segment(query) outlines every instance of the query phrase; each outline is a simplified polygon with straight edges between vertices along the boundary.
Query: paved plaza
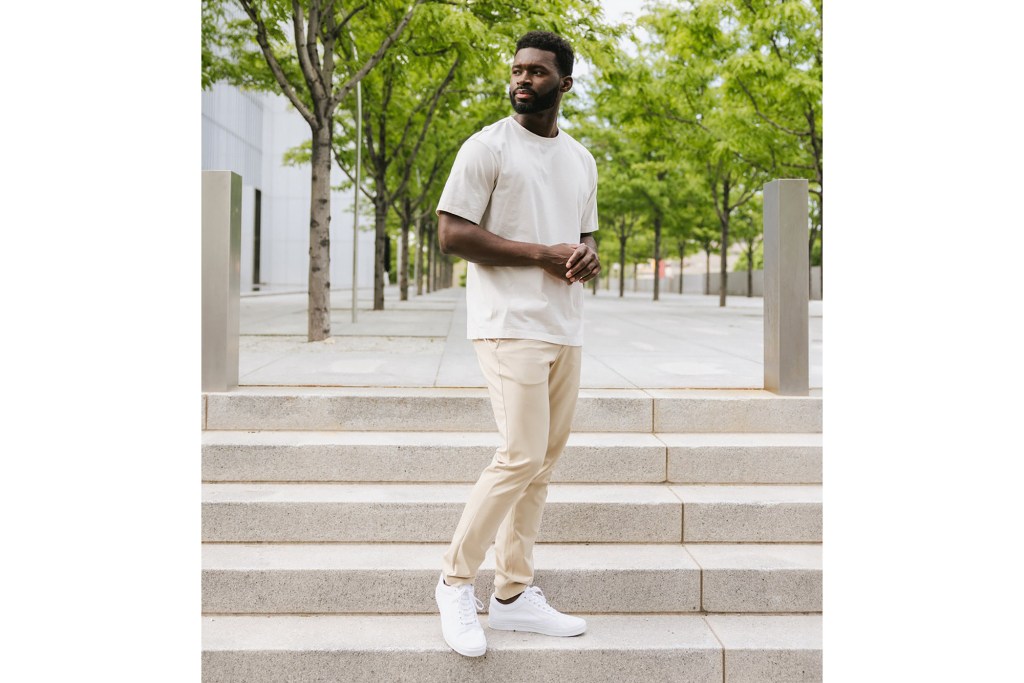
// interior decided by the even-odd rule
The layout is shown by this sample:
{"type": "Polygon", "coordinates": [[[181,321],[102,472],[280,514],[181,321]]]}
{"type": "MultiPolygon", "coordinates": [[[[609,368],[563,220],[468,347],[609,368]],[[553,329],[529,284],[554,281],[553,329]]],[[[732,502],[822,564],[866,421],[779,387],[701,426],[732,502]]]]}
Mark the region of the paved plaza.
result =
{"type": "MultiPolygon", "coordinates": [[[[257,293],[242,295],[240,309],[240,386],[278,386],[483,387],[483,381],[470,340],[466,339],[465,289],[456,287],[400,301],[397,287],[391,286],[385,292],[385,311],[373,311],[370,290],[361,291],[356,323],[351,323],[351,290],[332,291],[332,338],[323,342],[306,343],[306,293],[257,293]]],[[[659,302],[652,301],[650,292],[628,292],[621,300],[615,291],[600,290],[595,296],[588,288],[585,303],[586,319],[582,374],[583,388],[615,388],[758,389],[763,387],[763,299],[730,296],[725,307],[719,307],[717,295],[663,293],[659,302]]],[[[809,302],[809,350],[811,395],[822,395],[822,301],[809,302]]]]}

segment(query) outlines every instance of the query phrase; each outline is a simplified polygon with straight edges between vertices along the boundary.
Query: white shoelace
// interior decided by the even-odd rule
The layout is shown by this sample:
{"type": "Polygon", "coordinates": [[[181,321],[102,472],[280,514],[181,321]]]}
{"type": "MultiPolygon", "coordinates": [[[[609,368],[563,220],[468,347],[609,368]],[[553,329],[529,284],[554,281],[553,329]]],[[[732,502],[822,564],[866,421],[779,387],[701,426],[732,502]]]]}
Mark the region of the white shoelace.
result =
{"type": "Polygon", "coordinates": [[[534,604],[549,613],[556,614],[561,614],[548,604],[542,591],[539,587],[531,586],[526,589],[523,597],[527,598],[534,604]]]}
{"type": "Polygon", "coordinates": [[[458,588],[456,599],[458,604],[460,623],[463,625],[470,625],[476,622],[477,616],[477,611],[483,609],[483,604],[481,600],[475,596],[472,584],[464,584],[458,588]]]}

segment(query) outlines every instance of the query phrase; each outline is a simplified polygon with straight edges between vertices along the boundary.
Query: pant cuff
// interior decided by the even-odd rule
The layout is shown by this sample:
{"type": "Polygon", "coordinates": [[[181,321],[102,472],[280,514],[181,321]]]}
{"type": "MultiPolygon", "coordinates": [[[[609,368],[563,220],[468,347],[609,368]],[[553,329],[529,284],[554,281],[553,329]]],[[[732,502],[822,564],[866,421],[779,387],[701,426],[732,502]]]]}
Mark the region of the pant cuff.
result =
{"type": "Polygon", "coordinates": [[[495,595],[498,599],[507,600],[523,592],[529,587],[527,584],[519,583],[511,583],[495,588],[495,595]]]}

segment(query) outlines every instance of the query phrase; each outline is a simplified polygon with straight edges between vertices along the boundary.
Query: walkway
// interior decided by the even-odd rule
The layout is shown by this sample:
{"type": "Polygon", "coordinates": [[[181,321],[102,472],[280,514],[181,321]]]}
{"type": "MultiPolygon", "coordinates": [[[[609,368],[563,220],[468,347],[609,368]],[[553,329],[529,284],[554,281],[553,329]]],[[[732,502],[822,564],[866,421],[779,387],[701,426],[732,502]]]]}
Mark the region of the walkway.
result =
{"type": "MultiPolygon", "coordinates": [[[[240,385],[478,387],[484,386],[471,344],[465,337],[465,289],[453,288],[399,302],[397,287],[386,290],[384,311],[373,311],[368,291],[361,294],[357,323],[351,323],[350,290],[332,291],[332,340],[306,343],[306,294],[246,294],[241,299],[240,385]]],[[[761,388],[763,384],[763,304],[761,298],[729,297],[727,307],[719,308],[717,296],[663,294],[660,302],[652,302],[650,293],[629,293],[622,299],[604,289],[594,296],[588,289],[582,377],[583,388],[761,388]]],[[[810,306],[810,384],[813,390],[822,388],[822,301],[811,301],[810,306]]]]}

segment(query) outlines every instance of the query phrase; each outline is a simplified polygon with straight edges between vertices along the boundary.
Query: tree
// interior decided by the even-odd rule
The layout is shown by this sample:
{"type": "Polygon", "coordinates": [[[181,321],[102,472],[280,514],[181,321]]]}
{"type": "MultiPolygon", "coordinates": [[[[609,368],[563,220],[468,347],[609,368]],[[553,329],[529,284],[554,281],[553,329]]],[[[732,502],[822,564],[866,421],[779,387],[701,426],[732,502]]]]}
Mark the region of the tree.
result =
{"type": "Polygon", "coordinates": [[[747,272],[747,286],[746,290],[748,298],[753,296],[753,271],[757,265],[755,261],[755,252],[763,241],[763,228],[759,216],[761,209],[760,195],[745,206],[738,216],[735,225],[735,235],[738,241],[744,246],[744,263],[738,265],[743,265],[747,272]]]}
{"type": "MultiPolygon", "coordinates": [[[[807,177],[814,207],[808,249],[813,258],[818,244],[816,261],[820,266],[821,246],[823,239],[822,209],[823,205],[822,61],[822,0],[744,0],[736,5],[740,20],[748,29],[743,33],[743,49],[731,58],[727,68],[733,74],[730,87],[747,98],[755,113],[752,125],[763,124],[780,137],[795,143],[786,154],[778,154],[778,167],[790,176],[807,177]]],[[[781,140],[775,144],[777,150],[783,146],[781,140]]]]}
{"type": "Polygon", "coordinates": [[[681,177],[681,183],[676,190],[677,199],[672,203],[667,225],[667,239],[674,244],[678,255],[680,265],[678,293],[683,294],[683,266],[686,255],[698,252],[699,247],[694,238],[696,228],[702,219],[702,213],[705,217],[711,209],[702,190],[700,176],[688,170],[681,177]]]}
{"type": "Polygon", "coordinates": [[[246,19],[230,19],[223,0],[203,0],[203,81],[205,85],[222,79],[236,85],[284,94],[310,127],[311,185],[307,337],[310,342],[330,337],[330,178],[335,112],[359,83],[377,66],[408,25],[417,7],[425,0],[413,0],[407,5],[392,1],[364,2],[346,9],[339,0],[236,0],[246,19]],[[352,47],[355,32],[375,46],[362,61],[352,47]]]}
{"type": "Polygon", "coordinates": [[[678,253],[680,266],[679,271],[679,275],[678,294],[684,294],[684,264],[686,256],[699,252],[699,245],[693,238],[691,229],[691,234],[682,235],[676,236],[676,246],[678,253]]]}
{"type": "MultiPolygon", "coordinates": [[[[389,211],[399,197],[406,198],[406,208],[411,214],[413,199],[409,197],[408,188],[414,164],[432,120],[441,96],[452,81],[459,63],[459,55],[450,58],[451,65],[438,84],[422,95],[404,118],[405,123],[395,141],[389,140],[389,123],[396,120],[389,109],[395,90],[396,81],[407,83],[416,81],[405,73],[400,74],[396,62],[391,62],[381,71],[381,89],[367,88],[367,92],[371,94],[363,109],[367,151],[366,157],[374,187],[371,197],[375,210],[376,256],[375,261],[374,310],[382,310],[384,306],[384,284],[382,278],[384,267],[383,247],[387,238],[386,224],[389,211]],[[403,151],[409,159],[397,173],[389,176],[389,167],[403,151]],[[412,145],[410,149],[403,149],[406,144],[412,145]],[[413,138],[408,137],[414,129],[413,138]]],[[[407,258],[408,226],[404,224],[402,232],[403,256],[407,258]]],[[[406,279],[400,269],[400,279],[406,279]]],[[[408,290],[403,286],[403,295],[408,290]]]]}
{"type": "MultiPolygon", "coordinates": [[[[611,177],[611,183],[603,182],[599,198],[621,217],[627,216],[626,222],[618,221],[618,228],[622,242],[621,254],[625,254],[625,241],[631,233],[626,233],[639,215],[646,215],[653,231],[651,247],[655,271],[652,296],[655,301],[659,300],[662,230],[667,216],[680,199],[679,190],[682,183],[682,170],[669,128],[663,118],[645,116],[642,104],[656,77],[642,57],[631,56],[623,51],[619,51],[600,66],[601,84],[594,96],[592,122],[588,142],[597,152],[599,172],[611,177]]],[[[625,260],[620,254],[620,264],[625,260]]]]}
{"type": "MultiPolygon", "coordinates": [[[[598,214],[601,218],[602,230],[610,231],[615,237],[616,251],[610,241],[606,241],[607,246],[599,252],[603,263],[615,260],[619,265],[619,297],[624,297],[627,246],[630,239],[641,227],[643,200],[639,186],[642,181],[634,171],[634,165],[637,160],[637,150],[621,128],[608,123],[607,116],[587,115],[581,111],[580,120],[575,129],[581,140],[593,155],[597,164],[599,181],[598,204],[598,214]]],[[[609,278],[612,269],[607,269],[609,278]]]]}
{"type": "Polygon", "coordinates": [[[646,106],[648,115],[662,117],[679,125],[679,132],[699,164],[712,197],[720,232],[718,243],[720,261],[719,306],[726,306],[728,270],[727,265],[731,218],[734,212],[753,197],[774,170],[770,140],[758,129],[747,126],[749,102],[736,96],[728,86],[729,73],[724,65],[740,48],[740,38],[744,31],[731,0],[699,0],[686,7],[658,6],[640,20],[654,38],[646,48],[659,75],[646,106]]]}
{"type": "Polygon", "coordinates": [[[718,241],[720,234],[717,230],[702,223],[695,228],[694,233],[694,240],[704,252],[706,257],[705,280],[704,294],[710,294],[711,255],[719,250],[720,247],[718,241]]]}

